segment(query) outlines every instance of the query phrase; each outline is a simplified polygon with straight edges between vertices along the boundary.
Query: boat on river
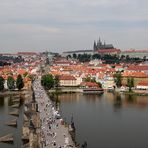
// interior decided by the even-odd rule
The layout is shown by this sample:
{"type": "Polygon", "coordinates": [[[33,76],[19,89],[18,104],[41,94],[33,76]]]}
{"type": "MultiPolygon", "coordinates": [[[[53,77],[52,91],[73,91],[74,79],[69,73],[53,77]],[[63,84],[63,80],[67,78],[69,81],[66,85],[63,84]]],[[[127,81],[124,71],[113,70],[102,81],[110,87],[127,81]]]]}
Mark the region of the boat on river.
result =
{"type": "Polygon", "coordinates": [[[105,91],[101,88],[83,88],[82,90],[83,94],[101,94],[105,91]]]}
{"type": "Polygon", "coordinates": [[[82,82],[81,84],[81,88],[80,88],[82,91],[82,93],[87,94],[101,94],[105,91],[100,87],[99,86],[97,83],[93,82],[82,82]]]}

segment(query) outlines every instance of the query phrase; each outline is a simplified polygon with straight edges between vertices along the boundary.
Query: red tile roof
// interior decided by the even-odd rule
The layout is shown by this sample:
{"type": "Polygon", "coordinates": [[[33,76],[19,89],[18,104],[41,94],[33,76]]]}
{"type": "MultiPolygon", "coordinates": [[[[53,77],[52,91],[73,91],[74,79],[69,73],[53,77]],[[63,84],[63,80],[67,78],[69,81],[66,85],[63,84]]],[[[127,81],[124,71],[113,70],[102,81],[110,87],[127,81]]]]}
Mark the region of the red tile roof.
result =
{"type": "Polygon", "coordinates": [[[74,76],[70,75],[61,75],[60,77],[59,75],[59,80],[76,80],[76,78],[74,76]]]}
{"type": "Polygon", "coordinates": [[[134,66],[130,66],[126,69],[128,70],[133,71],[141,71],[148,70],[148,65],[138,65],[134,66]]]}
{"type": "Polygon", "coordinates": [[[147,74],[143,72],[136,72],[124,71],[122,74],[123,77],[144,77],[142,78],[147,77],[148,77],[148,74],[147,74]]]}
{"type": "Polygon", "coordinates": [[[17,73],[22,75],[26,73],[27,71],[23,69],[20,69],[16,72],[19,72],[17,73]]]}
{"type": "Polygon", "coordinates": [[[35,52],[19,52],[16,54],[21,55],[37,55],[37,53],[35,52]]]}
{"type": "Polygon", "coordinates": [[[102,54],[109,53],[114,53],[115,52],[120,53],[122,51],[119,49],[113,48],[115,49],[101,49],[96,51],[99,53],[104,53],[102,54]]]}
{"type": "Polygon", "coordinates": [[[128,50],[122,51],[122,53],[147,53],[148,51],[148,50],[139,50],[132,49],[128,50]]]}
{"type": "Polygon", "coordinates": [[[138,83],[138,85],[143,86],[148,86],[148,81],[142,81],[138,83]]]}
{"type": "Polygon", "coordinates": [[[80,85],[80,86],[91,87],[89,88],[94,87],[98,88],[99,86],[97,83],[93,82],[82,82],[80,85]]]}

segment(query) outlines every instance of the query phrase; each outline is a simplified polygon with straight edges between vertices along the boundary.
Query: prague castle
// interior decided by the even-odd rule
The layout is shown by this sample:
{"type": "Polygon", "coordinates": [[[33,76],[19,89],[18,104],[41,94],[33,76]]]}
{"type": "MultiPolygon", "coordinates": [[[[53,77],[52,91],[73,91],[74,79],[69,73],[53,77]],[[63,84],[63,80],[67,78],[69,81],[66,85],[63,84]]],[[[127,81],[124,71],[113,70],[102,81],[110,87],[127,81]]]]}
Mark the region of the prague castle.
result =
{"type": "Polygon", "coordinates": [[[102,49],[114,49],[114,46],[111,44],[107,44],[104,42],[103,44],[102,41],[100,39],[99,37],[99,39],[96,43],[96,41],[94,41],[94,46],[93,47],[94,51],[102,49]]]}
{"type": "Polygon", "coordinates": [[[120,49],[113,48],[115,47],[111,44],[107,44],[104,42],[103,44],[100,39],[99,37],[99,40],[96,42],[95,40],[94,43],[93,50],[95,54],[106,55],[106,54],[111,55],[119,55],[121,51],[120,50],[120,49]]]}

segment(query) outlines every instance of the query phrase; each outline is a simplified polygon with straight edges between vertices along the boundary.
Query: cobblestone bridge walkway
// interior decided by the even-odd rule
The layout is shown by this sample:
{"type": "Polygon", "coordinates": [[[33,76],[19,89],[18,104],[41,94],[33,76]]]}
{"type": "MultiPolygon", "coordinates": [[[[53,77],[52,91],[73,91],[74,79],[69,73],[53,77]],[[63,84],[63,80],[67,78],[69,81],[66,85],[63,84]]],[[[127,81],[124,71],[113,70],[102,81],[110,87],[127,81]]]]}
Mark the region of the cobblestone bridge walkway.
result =
{"type": "Polygon", "coordinates": [[[40,112],[41,126],[40,132],[41,136],[41,140],[43,148],[71,148],[71,147],[75,148],[74,143],[72,140],[67,127],[66,128],[64,124],[63,126],[63,122],[58,112],[53,105],[53,104],[46,93],[44,89],[41,85],[40,80],[35,80],[33,84],[33,88],[35,96],[38,106],[38,111],[40,112]]]}

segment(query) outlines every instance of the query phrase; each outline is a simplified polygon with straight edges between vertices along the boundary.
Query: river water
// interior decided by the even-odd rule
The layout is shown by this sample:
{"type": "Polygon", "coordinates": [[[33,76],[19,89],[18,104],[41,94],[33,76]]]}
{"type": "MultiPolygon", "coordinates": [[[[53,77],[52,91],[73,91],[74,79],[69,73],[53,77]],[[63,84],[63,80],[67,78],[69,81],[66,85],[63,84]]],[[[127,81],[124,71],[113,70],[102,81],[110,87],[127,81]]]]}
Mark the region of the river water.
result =
{"type": "MultiPolygon", "coordinates": [[[[105,92],[104,94],[100,95],[84,95],[79,93],[69,94],[63,94],[59,96],[61,113],[63,117],[66,121],[70,123],[72,116],[76,127],[76,140],[79,145],[83,144],[86,140],[89,148],[148,148],[148,139],[147,141],[148,133],[148,96],[132,96],[115,93],[109,93],[105,92]]],[[[20,148],[22,143],[21,138],[22,127],[23,119],[23,102],[19,109],[19,117],[15,116],[9,115],[9,112],[16,109],[11,107],[12,103],[12,99],[16,97],[8,95],[9,96],[0,96],[0,136],[2,136],[11,133],[14,135],[14,143],[10,144],[0,143],[0,148],[20,148]],[[11,127],[4,124],[7,122],[13,120],[13,119],[17,119],[18,125],[17,127],[11,127]]]]}
{"type": "Polygon", "coordinates": [[[14,104],[14,102],[12,100],[17,96],[10,95],[6,95],[8,96],[0,96],[0,137],[3,136],[7,135],[8,134],[13,134],[14,139],[14,143],[13,144],[1,143],[0,144],[0,148],[21,148],[22,143],[21,138],[23,119],[23,103],[20,104],[19,111],[19,116],[15,116],[11,115],[8,114],[12,111],[18,110],[18,108],[13,108],[10,106],[14,104]],[[10,121],[14,119],[17,119],[17,125],[18,123],[17,127],[7,126],[5,123],[10,121]]]}
{"type": "Polygon", "coordinates": [[[63,94],[59,96],[60,102],[60,107],[61,113],[63,117],[66,121],[70,123],[72,116],[76,127],[76,140],[80,145],[87,141],[88,148],[148,148],[148,96],[132,96],[115,93],[110,93],[106,92],[101,95],[85,95],[77,93],[73,94],[63,94]]]}

